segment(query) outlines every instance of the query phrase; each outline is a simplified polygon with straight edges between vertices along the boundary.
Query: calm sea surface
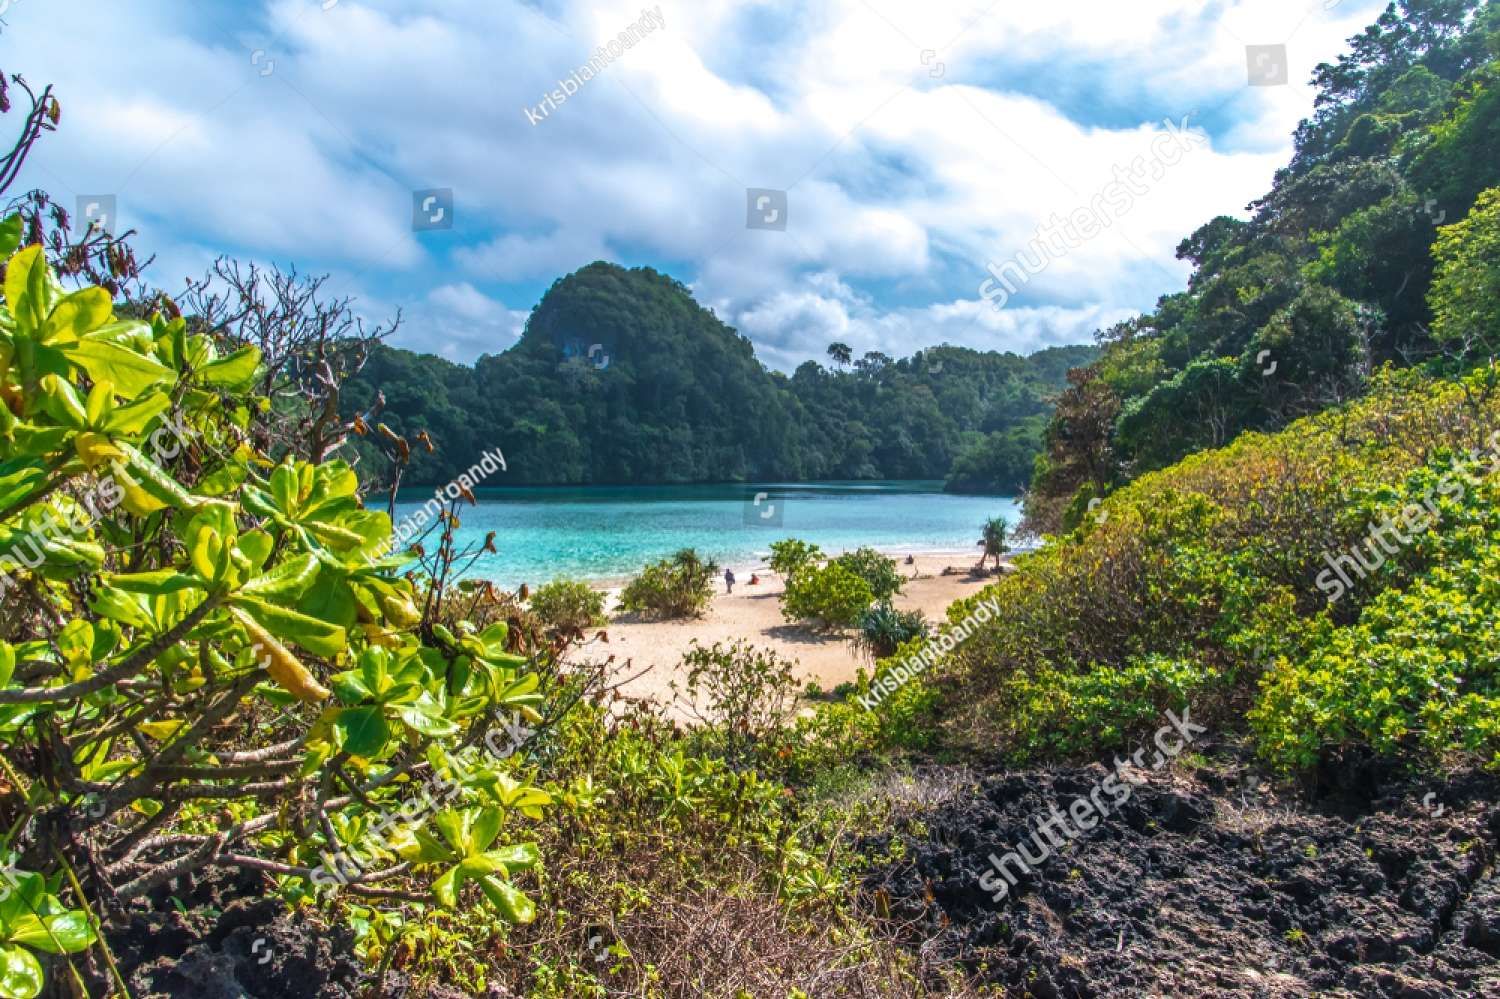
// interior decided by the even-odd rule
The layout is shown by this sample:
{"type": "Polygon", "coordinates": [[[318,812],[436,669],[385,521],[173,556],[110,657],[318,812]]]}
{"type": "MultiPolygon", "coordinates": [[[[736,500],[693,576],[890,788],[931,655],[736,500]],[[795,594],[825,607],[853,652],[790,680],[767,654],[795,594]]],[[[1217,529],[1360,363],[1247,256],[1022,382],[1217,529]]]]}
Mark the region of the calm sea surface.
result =
{"type": "MultiPolygon", "coordinates": [[[[477,490],[480,506],[461,509],[460,541],[481,542],[488,532],[496,532],[497,555],[483,555],[468,573],[513,587],[524,581],[534,585],[556,578],[605,579],[629,576],[646,563],[688,546],[728,567],[750,567],[769,552],[769,543],[792,536],[813,542],[832,553],[867,545],[887,551],[954,551],[976,556],[980,527],[987,518],[1003,514],[1013,525],[1020,519],[1017,504],[1008,498],[944,495],[940,483],[907,481],[798,484],[499,488],[477,490]]],[[[396,509],[396,522],[415,517],[431,493],[404,490],[396,509]]]]}

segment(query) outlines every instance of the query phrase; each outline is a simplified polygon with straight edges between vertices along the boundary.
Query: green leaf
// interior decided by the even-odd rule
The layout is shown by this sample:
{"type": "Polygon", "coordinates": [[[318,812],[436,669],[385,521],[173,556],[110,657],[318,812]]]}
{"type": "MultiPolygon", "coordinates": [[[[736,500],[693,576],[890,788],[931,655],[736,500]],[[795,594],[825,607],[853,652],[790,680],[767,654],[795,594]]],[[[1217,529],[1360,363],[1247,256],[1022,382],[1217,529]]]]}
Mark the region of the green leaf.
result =
{"type": "Polygon", "coordinates": [[[0,221],[0,258],[9,257],[20,245],[23,233],[22,220],[19,212],[0,221]]]}
{"type": "Polygon", "coordinates": [[[123,397],[133,399],[154,386],[173,379],[172,371],[153,358],[120,344],[91,336],[63,349],[63,354],[72,363],[81,368],[95,381],[111,381],[123,397]]]}
{"type": "Polygon", "coordinates": [[[69,294],[57,302],[42,326],[39,338],[41,342],[59,346],[74,343],[106,323],[112,315],[112,301],[109,292],[100,287],[88,287],[69,294]]]}
{"type": "Polygon", "coordinates": [[[0,999],[33,999],[40,994],[44,986],[44,975],[40,964],[35,957],[23,948],[0,943],[0,999]]]}
{"type": "Polygon", "coordinates": [[[14,672],[16,661],[15,648],[6,642],[0,642],[0,689],[9,684],[14,672]]]}
{"type": "Polygon", "coordinates": [[[275,602],[286,602],[295,601],[304,594],[317,578],[319,570],[319,561],[311,553],[287,559],[268,573],[248,582],[241,588],[241,592],[275,602]]]}
{"type": "Polygon", "coordinates": [[[166,393],[153,393],[139,398],[135,401],[126,405],[117,407],[105,420],[103,429],[108,433],[122,435],[133,435],[141,433],[155,416],[171,407],[171,399],[166,393]]]}
{"type": "Polygon", "coordinates": [[[263,627],[275,637],[292,642],[316,654],[329,658],[335,657],[347,647],[347,635],[344,629],[286,608],[280,607],[249,596],[237,595],[230,602],[246,611],[263,627]]]}
{"type": "Polygon", "coordinates": [[[88,424],[88,416],[82,399],[73,385],[67,381],[55,375],[47,375],[41,379],[40,386],[44,395],[43,405],[47,412],[60,422],[74,429],[84,429],[88,424]]]}
{"type": "Polygon", "coordinates": [[[389,727],[380,708],[375,706],[342,709],[334,722],[334,727],[341,740],[341,748],[349,754],[370,759],[375,757],[385,746],[390,736],[389,727]]]}
{"type": "Polygon", "coordinates": [[[116,442],[116,446],[128,457],[124,468],[134,482],[145,494],[165,507],[179,509],[196,509],[206,501],[192,495],[178,482],[147,457],[130,445],[123,442],[116,442]]]}
{"type": "Polygon", "coordinates": [[[536,911],[534,903],[522,892],[507,881],[492,875],[480,879],[478,883],[486,898],[494,904],[506,920],[514,924],[528,924],[535,919],[536,911]]]}
{"type": "Polygon", "coordinates": [[[421,735],[433,738],[444,738],[454,734],[461,728],[457,724],[418,704],[403,707],[396,712],[398,718],[414,731],[421,735]]]}
{"type": "Polygon", "coordinates": [[[166,569],[133,574],[108,576],[108,581],[111,587],[127,592],[158,596],[190,589],[203,590],[201,582],[174,569],[166,569]]]}
{"type": "Polygon", "coordinates": [[[21,333],[30,335],[39,329],[50,308],[51,291],[47,279],[47,267],[40,244],[23,249],[8,261],[4,285],[5,299],[21,333]]]}
{"type": "Polygon", "coordinates": [[[12,925],[9,942],[22,944],[47,953],[55,954],[80,952],[92,944],[95,938],[94,932],[83,911],[71,911],[39,918],[31,914],[12,925]]]}
{"type": "Polygon", "coordinates": [[[253,346],[246,346],[227,355],[202,365],[198,370],[198,379],[205,384],[227,389],[245,389],[252,383],[259,369],[261,358],[260,350],[253,346]]]}
{"type": "Polygon", "coordinates": [[[540,864],[540,851],[535,843],[511,845],[488,853],[484,855],[503,865],[508,871],[513,872],[533,869],[540,864]]]}

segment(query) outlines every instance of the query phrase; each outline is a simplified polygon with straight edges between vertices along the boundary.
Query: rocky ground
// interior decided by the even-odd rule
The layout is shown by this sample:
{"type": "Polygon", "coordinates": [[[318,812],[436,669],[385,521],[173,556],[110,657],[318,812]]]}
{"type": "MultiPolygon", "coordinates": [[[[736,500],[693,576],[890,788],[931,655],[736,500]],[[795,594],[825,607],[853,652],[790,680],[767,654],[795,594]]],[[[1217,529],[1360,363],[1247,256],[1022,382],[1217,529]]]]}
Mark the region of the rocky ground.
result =
{"type": "Polygon", "coordinates": [[[980,983],[1001,987],[1007,995],[1049,997],[1178,996],[1209,997],[1500,997],[1500,886],[1493,872],[1500,835],[1500,779],[1474,774],[1432,785],[1354,765],[1324,776],[1321,788],[1271,785],[1236,752],[1219,752],[1211,764],[1127,772],[1139,785],[1108,817],[1036,866],[998,901],[980,883],[991,852],[1002,856],[1030,838],[1037,821],[1089,794],[1109,771],[1103,765],[1022,773],[994,771],[890,832],[861,841],[862,848],[878,861],[864,885],[876,911],[886,913],[902,940],[922,952],[926,968],[958,961],[980,983]]]}

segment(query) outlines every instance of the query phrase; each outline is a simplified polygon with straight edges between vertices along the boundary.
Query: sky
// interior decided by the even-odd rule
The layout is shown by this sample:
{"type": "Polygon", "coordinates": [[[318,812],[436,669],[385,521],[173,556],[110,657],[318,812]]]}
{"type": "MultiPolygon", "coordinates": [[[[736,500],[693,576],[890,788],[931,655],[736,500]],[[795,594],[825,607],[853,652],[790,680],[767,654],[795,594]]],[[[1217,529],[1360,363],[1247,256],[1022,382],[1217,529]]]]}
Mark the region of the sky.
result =
{"type": "Polygon", "coordinates": [[[330,276],[328,287],[373,323],[403,312],[393,344],[467,363],[510,347],[551,282],[597,259],[656,268],[684,282],[702,305],[752,340],[766,364],[787,371],[837,342],[898,357],[940,343],[1022,352],[1081,341],[1185,286],[1188,269],[1173,253],[1179,241],[1217,214],[1243,215],[1290,157],[1292,130],[1312,110],[1311,72],[1381,11],[1380,0],[1064,0],[665,0],[658,4],[540,0],[0,0],[0,69],[55,86],[63,121],[33,152],[16,188],[43,187],[68,208],[109,194],[140,255],[156,255],[147,276],[170,293],[222,254],[330,276]]]}

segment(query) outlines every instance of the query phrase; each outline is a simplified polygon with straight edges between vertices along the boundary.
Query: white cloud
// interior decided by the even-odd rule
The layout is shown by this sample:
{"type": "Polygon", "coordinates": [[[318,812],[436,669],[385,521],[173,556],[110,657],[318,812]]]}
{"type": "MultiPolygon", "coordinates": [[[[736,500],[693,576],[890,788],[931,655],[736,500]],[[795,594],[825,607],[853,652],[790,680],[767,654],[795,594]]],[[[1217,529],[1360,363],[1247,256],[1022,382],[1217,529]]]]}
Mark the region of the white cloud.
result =
{"type": "Polygon", "coordinates": [[[1106,0],[1024,5],[977,0],[702,0],[660,3],[665,22],[535,126],[523,113],[655,1],[426,0],[274,0],[263,6],[83,0],[65,5],[12,3],[5,30],[22,48],[15,69],[58,85],[65,126],[38,149],[23,179],[61,195],[111,192],[164,274],[205,260],[213,249],[325,271],[372,307],[405,306],[410,320],[399,342],[464,360],[512,343],[520,314],[502,302],[534,302],[554,278],[598,258],[653,265],[683,280],[781,367],[821,353],[832,333],[857,347],[901,355],[943,339],[1011,350],[1076,340],[1182,284],[1175,243],[1213,215],[1240,212],[1290,154],[1290,131],[1311,108],[1310,71],[1380,10],[1379,0],[1324,5],[1318,0],[1161,0],[1148,8],[1106,0]],[[1038,224],[1089,202],[1120,165],[1149,150],[1152,130],[1195,109],[1215,141],[1170,170],[1116,227],[1056,261],[1000,314],[977,299],[986,261],[1022,250],[1038,224]],[[788,232],[745,230],[745,187],[790,189],[788,232]],[[410,229],[412,189],[452,187],[455,229],[415,235],[410,229]],[[1287,43],[1290,85],[1246,87],[1245,44],[1287,43]]]}

